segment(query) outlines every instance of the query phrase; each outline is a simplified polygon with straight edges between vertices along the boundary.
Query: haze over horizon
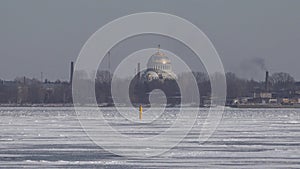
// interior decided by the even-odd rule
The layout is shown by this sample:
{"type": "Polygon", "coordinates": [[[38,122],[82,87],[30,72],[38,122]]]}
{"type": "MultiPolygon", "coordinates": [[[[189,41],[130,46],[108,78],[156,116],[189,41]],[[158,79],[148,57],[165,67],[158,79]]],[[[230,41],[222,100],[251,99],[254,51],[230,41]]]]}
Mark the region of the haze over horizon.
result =
{"type": "MultiPolygon", "coordinates": [[[[50,1],[28,0],[21,1],[15,0],[1,0],[0,5],[0,21],[1,25],[0,34],[0,79],[9,80],[22,76],[33,77],[40,79],[40,73],[43,72],[44,77],[52,81],[59,79],[68,81],[70,61],[75,61],[83,45],[93,33],[110,21],[129,14],[140,12],[161,12],[173,14],[188,20],[200,28],[212,42],[223,62],[226,72],[233,72],[242,78],[264,80],[264,71],[269,69],[270,73],[279,72],[289,72],[298,82],[300,79],[299,69],[300,57],[299,51],[300,37],[300,24],[299,20],[300,12],[300,1],[292,0],[283,1],[277,0],[264,0],[242,1],[235,0],[219,1],[215,0],[199,1],[194,0],[182,1],[176,1],[172,0],[162,1],[155,0],[149,1],[130,0],[125,3],[121,0],[101,1],[90,1],[70,0],[60,1],[56,0],[50,1]]],[[[125,44],[111,54],[118,58],[142,47],[154,48],[160,43],[162,47],[182,56],[189,56],[188,51],[183,52],[177,43],[163,38],[149,37],[142,43],[143,39],[138,39],[125,44]]]]}

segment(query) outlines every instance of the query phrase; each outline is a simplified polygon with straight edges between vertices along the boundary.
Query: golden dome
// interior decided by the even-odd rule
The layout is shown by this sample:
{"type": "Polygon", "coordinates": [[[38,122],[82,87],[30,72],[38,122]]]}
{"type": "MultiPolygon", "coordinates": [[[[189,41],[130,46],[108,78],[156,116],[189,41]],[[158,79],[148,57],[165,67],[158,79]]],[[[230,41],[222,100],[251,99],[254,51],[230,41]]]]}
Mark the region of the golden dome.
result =
{"type": "Polygon", "coordinates": [[[147,65],[148,68],[155,69],[159,69],[165,71],[170,71],[172,70],[171,63],[170,59],[162,52],[158,50],[158,51],[149,58],[147,65]]]}

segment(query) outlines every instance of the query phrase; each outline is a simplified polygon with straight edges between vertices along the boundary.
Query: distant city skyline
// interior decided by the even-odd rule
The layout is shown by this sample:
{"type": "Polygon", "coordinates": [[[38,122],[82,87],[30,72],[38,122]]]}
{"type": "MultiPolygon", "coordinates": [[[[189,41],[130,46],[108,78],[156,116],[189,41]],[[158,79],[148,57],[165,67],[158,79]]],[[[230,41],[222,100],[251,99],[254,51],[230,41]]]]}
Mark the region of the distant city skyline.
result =
{"type": "MultiPolygon", "coordinates": [[[[89,37],[102,26],[111,21],[122,16],[138,12],[164,12],[180,16],[192,22],[204,32],[213,43],[221,58],[226,72],[234,72],[240,77],[264,81],[265,69],[269,70],[270,74],[277,72],[286,72],[290,74],[298,81],[300,80],[299,66],[300,60],[299,46],[300,42],[300,31],[299,12],[300,1],[263,0],[243,1],[235,0],[219,1],[215,0],[199,1],[194,0],[180,1],[169,0],[165,1],[154,0],[150,1],[129,0],[124,3],[124,1],[81,1],[77,0],[53,1],[26,0],[22,1],[14,0],[1,0],[0,5],[0,21],[1,25],[0,34],[0,79],[7,80],[12,80],[17,77],[27,76],[26,77],[39,79],[43,71],[43,77],[53,81],[58,79],[69,81],[70,62],[75,61],[82,47],[89,37]]],[[[159,43],[163,48],[183,57],[193,55],[177,42],[161,37],[137,37],[112,49],[112,66],[124,57],[137,50],[144,48],[155,48],[159,43]]],[[[204,70],[193,65],[193,59],[186,58],[186,61],[191,63],[191,67],[197,70],[204,70]]]]}

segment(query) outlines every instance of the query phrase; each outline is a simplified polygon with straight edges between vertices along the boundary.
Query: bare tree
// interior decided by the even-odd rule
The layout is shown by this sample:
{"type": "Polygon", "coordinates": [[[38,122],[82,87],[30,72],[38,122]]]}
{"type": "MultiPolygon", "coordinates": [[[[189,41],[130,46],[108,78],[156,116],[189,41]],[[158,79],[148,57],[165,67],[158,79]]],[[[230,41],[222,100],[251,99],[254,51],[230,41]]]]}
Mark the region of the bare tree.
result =
{"type": "Polygon", "coordinates": [[[273,90],[290,90],[294,88],[295,81],[293,77],[289,74],[288,73],[280,72],[281,73],[276,73],[272,74],[272,76],[270,78],[270,82],[273,88],[273,90]]]}

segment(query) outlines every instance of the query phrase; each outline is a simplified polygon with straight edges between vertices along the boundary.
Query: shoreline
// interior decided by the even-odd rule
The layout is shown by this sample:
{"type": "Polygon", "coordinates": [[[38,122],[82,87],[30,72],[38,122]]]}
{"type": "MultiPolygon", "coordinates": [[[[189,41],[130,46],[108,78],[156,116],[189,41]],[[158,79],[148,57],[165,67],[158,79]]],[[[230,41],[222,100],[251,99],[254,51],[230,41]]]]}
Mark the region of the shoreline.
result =
{"type": "Polygon", "coordinates": [[[287,108],[300,108],[300,104],[287,105],[277,104],[241,104],[237,105],[231,105],[227,107],[238,108],[284,108],[282,109],[287,108]]]}
{"type": "MultiPolygon", "coordinates": [[[[242,104],[238,105],[227,105],[224,107],[231,108],[242,108],[240,109],[246,108],[244,109],[251,108],[268,108],[272,109],[276,108],[280,109],[291,108],[300,108],[300,104],[289,105],[273,104],[242,104]]],[[[73,107],[75,106],[71,103],[63,104],[63,103],[61,104],[0,104],[0,107],[73,107]]],[[[115,105],[103,104],[99,105],[97,106],[99,107],[115,107],[115,105]]],[[[79,106],[86,107],[95,107],[94,105],[90,105],[86,104],[88,105],[81,105],[79,106]]],[[[129,107],[131,106],[122,105],[119,107],[129,107]]],[[[194,106],[189,106],[185,105],[182,107],[196,107],[194,106]]],[[[208,106],[206,107],[200,106],[200,108],[211,108],[208,106]]],[[[165,107],[168,108],[172,108],[174,107],[167,106],[165,107]]],[[[213,108],[214,106],[210,107],[213,108]]],[[[146,107],[148,107],[147,105],[146,107]]],[[[175,107],[177,106],[173,106],[175,107]]]]}

